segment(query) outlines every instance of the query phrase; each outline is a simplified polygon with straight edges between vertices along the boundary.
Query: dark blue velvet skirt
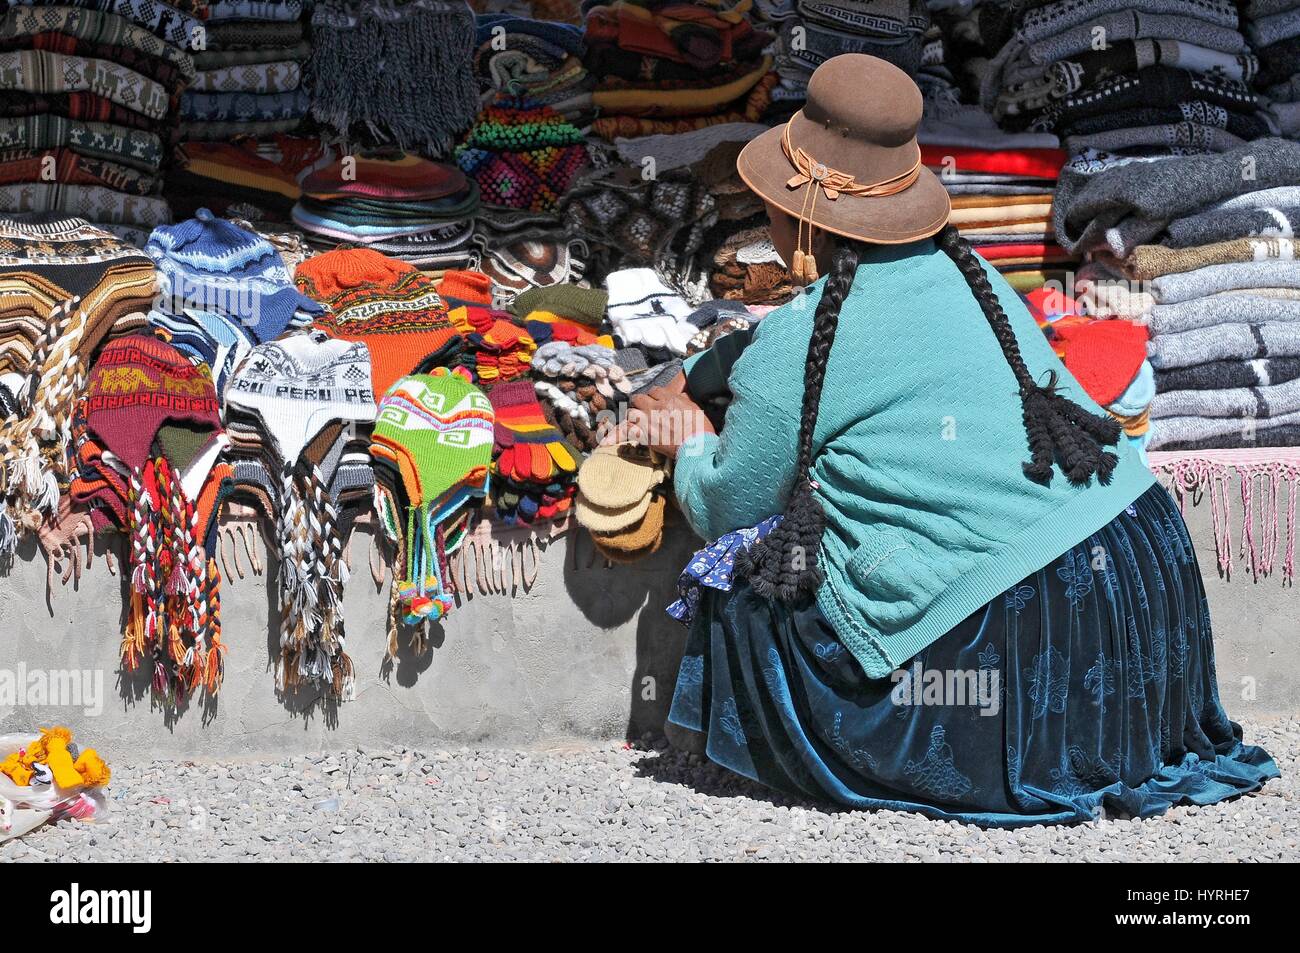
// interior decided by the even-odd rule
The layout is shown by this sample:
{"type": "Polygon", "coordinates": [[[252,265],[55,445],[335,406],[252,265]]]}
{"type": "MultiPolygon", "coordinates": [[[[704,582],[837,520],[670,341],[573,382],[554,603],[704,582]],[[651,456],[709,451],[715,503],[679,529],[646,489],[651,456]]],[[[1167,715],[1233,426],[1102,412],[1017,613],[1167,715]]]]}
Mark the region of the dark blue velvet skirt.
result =
{"type": "Polygon", "coordinates": [[[700,588],[669,718],[680,726],[706,733],[709,759],[737,773],[797,797],[834,802],[848,807],[904,810],[998,827],[1091,820],[1102,809],[1129,816],[1151,816],[1175,804],[1208,804],[1256,790],[1280,772],[1266,751],[1244,743],[1219,702],[1209,615],[1196,557],[1180,514],[1165,490],[1154,486],[1107,526],[977,611],[887,679],[868,679],[815,606],[795,610],[756,596],[743,581],[729,591],[700,588]]]}

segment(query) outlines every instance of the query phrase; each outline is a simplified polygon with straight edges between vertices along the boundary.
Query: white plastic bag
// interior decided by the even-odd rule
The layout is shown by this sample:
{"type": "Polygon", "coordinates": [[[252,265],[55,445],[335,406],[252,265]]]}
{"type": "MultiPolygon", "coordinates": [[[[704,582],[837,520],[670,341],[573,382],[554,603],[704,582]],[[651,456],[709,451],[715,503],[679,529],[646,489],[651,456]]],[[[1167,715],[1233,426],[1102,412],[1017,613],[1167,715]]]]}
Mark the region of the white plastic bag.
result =
{"type": "MultiPolygon", "coordinates": [[[[81,786],[66,788],[50,785],[19,786],[7,776],[0,773],[0,843],[24,835],[49,820],[67,816],[88,821],[108,809],[101,789],[88,789],[81,786]]],[[[32,732],[0,735],[0,761],[36,742],[41,736],[41,731],[37,730],[32,732]]]]}

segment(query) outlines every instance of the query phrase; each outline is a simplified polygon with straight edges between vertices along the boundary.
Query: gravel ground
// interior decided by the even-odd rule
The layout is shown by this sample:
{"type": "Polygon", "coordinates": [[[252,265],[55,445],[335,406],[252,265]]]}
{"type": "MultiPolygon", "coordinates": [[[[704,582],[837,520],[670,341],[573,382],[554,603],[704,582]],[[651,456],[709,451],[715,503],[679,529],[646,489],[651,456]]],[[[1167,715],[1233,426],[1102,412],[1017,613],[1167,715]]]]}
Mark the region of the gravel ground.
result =
{"type": "Polygon", "coordinates": [[[1300,753],[1300,718],[1246,723],[1246,740],[1266,746],[1284,772],[1259,794],[1207,808],[1177,808],[1151,821],[1109,819],[1082,826],[995,831],[899,813],[844,813],[777,797],[698,758],[678,751],[611,744],[513,751],[476,749],[361,751],[269,761],[114,764],[110,813],[98,823],[48,825],[24,839],[0,845],[0,861],[317,860],[808,860],[915,860],[1300,861],[1300,791],[1294,770],[1300,753]]]}

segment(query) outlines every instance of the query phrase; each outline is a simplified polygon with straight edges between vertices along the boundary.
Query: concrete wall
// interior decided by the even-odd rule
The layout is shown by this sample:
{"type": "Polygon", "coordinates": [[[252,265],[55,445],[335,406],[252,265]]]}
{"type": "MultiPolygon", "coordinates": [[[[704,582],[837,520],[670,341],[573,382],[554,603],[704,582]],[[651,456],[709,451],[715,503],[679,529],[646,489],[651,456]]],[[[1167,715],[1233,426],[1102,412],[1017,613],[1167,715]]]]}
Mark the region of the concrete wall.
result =
{"type": "MultiPolygon", "coordinates": [[[[362,529],[353,540],[353,578],[346,591],[348,647],[358,671],[358,699],[333,709],[277,697],[268,663],[275,650],[273,565],[265,565],[265,576],[225,579],[222,607],[224,640],[229,647],[225,682],[216,705],[168,712],[152,703],[145,679],[120,672],[117,656],[125,595],[123,582],[97,557],[77,584],[55,585],[47,598],[45,557],[29,542],[0,586],[0,678],[5,672],[86,670],[103,681],[103,712],[90,715],[77,708],[0,704],[0,733],[61,721],[118,758],[233,756],[399,743],[413,746],[477,741],[493,745],[587,737],[635,737],[660,729],[670,702],[685,631],[662,611],[674,595],[674,580],[696,544],[679,521],[668,532],[662,552],[632,567],[591,565],[591,545],[584,533],[569,533],[544,545],[534,586],[513,594],[473,594],[432,633],[432,648],[418,656],[404,648],[391,670],[384,670],[386,596],[374,586],[365,562],[370,539],[362,529]]],[[[1218,671],[1224,703],[1232,715],[1290,712],[1300,709],[1300,596],[1276,576],[1253,581],[1240,565],[1229,582],[1217,577],[1208,505],[1189,508],[1188,522],[1197,543],[1217,632],[1218,671]]]]}

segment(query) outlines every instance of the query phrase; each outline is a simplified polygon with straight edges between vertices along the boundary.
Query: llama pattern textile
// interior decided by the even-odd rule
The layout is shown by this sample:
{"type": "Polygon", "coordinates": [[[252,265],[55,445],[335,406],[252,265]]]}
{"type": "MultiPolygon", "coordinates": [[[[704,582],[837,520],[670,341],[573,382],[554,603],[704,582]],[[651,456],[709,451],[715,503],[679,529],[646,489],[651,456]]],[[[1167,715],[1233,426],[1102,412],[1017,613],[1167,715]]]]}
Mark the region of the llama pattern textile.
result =
{"type": "Polygon", "coordinates": [[[1161,814],[1175,804],[1209,804],[1256,790],[1280,772],[1265,750],[1245,744],[1219,702],[1210,620],[1196,557],[1175,503],[1155,485],[1103,527],[963,620],[890,679],[866,679],[851,653],[814,605],[796,609],[758,597],[746,582],[728,589],[713,579],[700,590],[668,719],[677,725],[705,733],[707,757],[736,773],[790,794],[857,808],[902,810],[993,827],[1088,822],[1104,807],[1140,818],[1161,814]],[[925,674],[937,671],[978,673],[968,698],[923,705],[925,674]],[[1102,572],[1092,568],[1096,546],[1113,555],[1102,572]]]}

